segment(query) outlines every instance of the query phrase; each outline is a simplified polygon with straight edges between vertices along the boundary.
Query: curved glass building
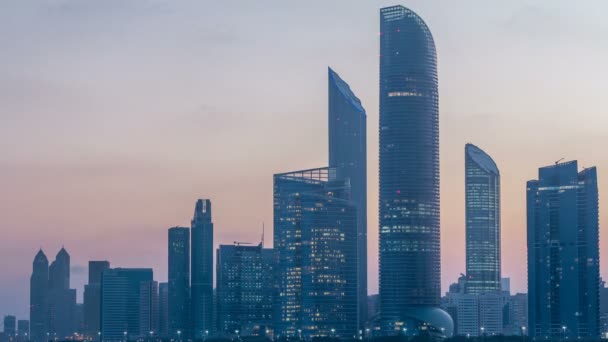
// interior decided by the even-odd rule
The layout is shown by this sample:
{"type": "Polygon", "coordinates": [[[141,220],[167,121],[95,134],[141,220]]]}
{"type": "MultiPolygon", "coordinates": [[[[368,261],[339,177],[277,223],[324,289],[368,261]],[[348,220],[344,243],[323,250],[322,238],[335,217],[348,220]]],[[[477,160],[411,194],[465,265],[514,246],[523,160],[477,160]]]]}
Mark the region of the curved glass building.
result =
{"type": "Polygon", "coordinates": [[[440,235],[438,87],[435,44],[428,27],[418,15],[403,6],[394,6],[380,9],[380,99],[379,204],[379,257],[380,279],[379,285],[381,318],[388,329],[399,329],[411,312],[423,307],[438,307],[440,299],[440,235]]]}
{"type": "Polygon", "coordinates": [[[467,280],[465,293],[480,294],[493,291],[499,291],[501,287],[500,207],[500,173],[495,163],[489,155],[473,144],[466,144],[465,149],[465,186],[466,208],[466,268],[467,280]]]}

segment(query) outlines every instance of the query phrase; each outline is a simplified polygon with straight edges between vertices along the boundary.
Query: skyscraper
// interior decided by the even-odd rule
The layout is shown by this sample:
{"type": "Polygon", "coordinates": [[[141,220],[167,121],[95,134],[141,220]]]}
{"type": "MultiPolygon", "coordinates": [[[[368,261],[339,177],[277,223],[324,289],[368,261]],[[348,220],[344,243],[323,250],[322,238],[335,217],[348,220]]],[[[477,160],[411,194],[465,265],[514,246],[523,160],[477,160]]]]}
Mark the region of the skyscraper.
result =
{"type": "Polygon", "coordinates": [[[318,168],[274,175],[274,245],[276,256],[276,271],[278,286],[278,298],[275,302],[275,329],[277,337],[295,337],[301,333],[304,338],[322,336],[351,337],[357,333],[357,262],[356,258],[357,242],[356,232],[357,222],[356,205],[350,201],[350,181],[337,179],[335,169],[329,168],[318,168]]]}
{"type": "Polygon", "coordinates": [[[163,339],[169,336],[169,317],[168,313],[169,299],[168,301],[169,294],[168,287],[168,283],[159,283],[159,322],[158,335],[163,339]]]}
{"type": "Polygon", "coordinates": [[[114,268],[103,271],[101,290],[102,295],[101,314],[101,332],[103,341],[123,341],[129,339],[140,338],[140,321],[141,315],[140,310],[141,290],[142,283],[153,281],[153,274],[152,269],[140,268],[114,268]]]}
{"type": "Polygon", "coordinates": [[[272,249],[264,248],[261,243],[256,246],[246,246],[238,243],[234,245],[220,245],[217,251],[216,278],[218,328],[220,334],[226,333],[231,334],[238,330],[242,335],[247,336],[255,335],[264,336],[267,329],[271,328],[272,322],[272,309],[274,289],[273,284],[273,278],[274,257],[272,249]]]}
{"type": "Polygon", "coordinates": [[[528,250],[529,332],[532,337],[548,336],[558,338],[589,338],[594,339],[599,337],[599,236],[597,172],[595,167],[586,168],[579,172],[576,160],[539,168],[539,179],[527,182],[527,243],[528,250]]]}
{"type": "Polygon", "coordinates": [[[98,334],[100,330],[101,291],[101,286],[102,272],[110,268],[110,263],[107,261],[89,261],[88,266],[88,283],[84,288],[84,318],[85,334],[92,339],[98,340],[100,336],[98,334]]]}
{"type": "Polygon", "coordinates": [[[190,310],[190,229],[182,227],[173,227],[168,230],[168,316],[168,329],[170,336],[174,338],[181,337],[185,338],[189,337],[190,324],[189,320],[190,310]],[[180,334],[176,333],[180,330],[180,334]]]}
{"type": "Polygon", "coordinates": [[[363,327],[366,319],[367,289],[367,174],[366,169],[367,165],[366,156],[366,113],[359,100],[346,82],[342,80],[338,74],[328,67],[328,110],[329,144],[329,167],[336,168],[337,179],[349,179],[351,190],[351,200],[357,207],[357,292],[359,329],[363,327]]]}
{"type": "Polygon", "coordinates": [[[51,264],[49,268],[49,278],[48,327],[50,335],[60,339],[64,339],[72,336],[75,330],[76,289],[70,289],[70,255],[63,247],[58,253],[55,259],[51,264]]]}
{"type": "Polygon", "coordinates": [[[18,320],[17,323],[17,331],[20,337],[19,341],[29,341],[30,339],[30,327],[29,320],[18,320]]]}
{"type": "Polygon", "coordinates": [[[153,338],[158,337],[160,319],[159,312],[159,301],[158,282],[151,280],[153,281],[144,281],[140,283],[139,312],[139,337],[148,337],[153,338]]]}
{"type": "Polygon", "coordinates": [[[416,334],[424,316],[432,317],[431,328],[441,334],[451,335],[452,323],[448,314],[437,308],[440,301],[440,218],[439,185],[439,126],[437,64],[435,47],[432,35],[424,21],[414,12],[402,6],[385,7],[380,10],[380,117],[379,138],[380,142],[379,159],[379,288],[381,304],[381,316],[386,333],[401,331],[403,323],[409,326],[408,333],[416,334]]]}
{"type": "Polygon", "coordinates": [[[466,293],[479,294],[501,290],[501,262],[500,229],[500,173],[495,163],[490,156],[478,147],[472,144],[465,144],[465,186],[466,208],[466,266],[467,282],[466,293]]]}
{"type": "Polygon", "coordinates": [[[48,327],[47,312],[48,314],[48,293],[49,269],[48,260],[43,251],[39,250],[33,262],[33,271],[30,280],[30,311],[31,333],[31,341],[36,342],[44,342],[48,340],[47,332],[49,332],[48,327]]]}
{"type": "Polygon", "coordinates": [[[205,337],[207,332],[213,332],[213,227],[211,205],[210,199],[199,199],[196,203],[194,214],[191,224],[191,295],[193,336],[197,339],[201,339],[205,337]]]}
{"type": "Polygon", "coordinates": [[[3,331],[6,336],[10,338],[15,337],[17,331],[16,328],[16,317],[11,315],[5,315],[3,321],[3,331]]]}

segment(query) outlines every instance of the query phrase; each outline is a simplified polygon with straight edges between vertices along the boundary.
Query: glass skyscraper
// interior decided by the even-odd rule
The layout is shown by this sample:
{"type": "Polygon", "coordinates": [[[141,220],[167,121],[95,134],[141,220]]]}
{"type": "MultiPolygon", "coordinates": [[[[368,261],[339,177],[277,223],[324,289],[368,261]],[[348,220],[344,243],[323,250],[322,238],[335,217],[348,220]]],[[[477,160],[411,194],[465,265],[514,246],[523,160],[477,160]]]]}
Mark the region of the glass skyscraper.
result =
{"type": "Polygon", "coordinates": [[[500,202],[500,174],[497,166],[490,156],[478,147],[468,143],[465,147],[465,174],[466,220],[466,271],[467,279],[465,292],[471,294],[481,294],[489,292],[500,291],[501,287],[500,202]]]}
{"type": "MultiPolygon", "coordinates": [[[[380,10],[380,119],[379,136],[380,143],[379,158],[379,284],[381,316],[387,333],[401,331],[403,324],[410,325],[407,332],[415,334],[417,330],[409,321],[421,322],[420,316],[428,314],[437,319],[436,325],[452,325],[446,312],[436,309],[440,303],[440,267],[439,122],[437,64],[435,46],[430,30],[421,18],[414,12],[402,6],[385,7],[380,10]]],[[[452,327],[441,326],[447,335],[452,327]]]]}
{"type": "Polygon", "coordinates": [[[217,262],[216,266],[217,284],[216,288],[217,296],[218,333],[233,334],[237,329],[242,336],[266,336],[266,329],[271,329],[274,291],[274,277],[273,273],[274,263],[273,249],[263,248],[262,244],[255,246],[248,246],[237,243],[233,245],[220,245],[217,251],[217,262]]]}
{"type": "Polygon", "coordinates": [[[190,334],[190,263],[190,229],[183,227],[173,227],[168,230],[168,334],[173,338],[189,338],[190,334]]]}
{"type": "Polygon", "coordinates": [[[113,268],[103,272],[102,276],[101,295],[102,299],[101,310],[101,337],[103,341],[122,341],[134,339],[147,336],[141,336],[141,323],[143,313],[141,309],[141,293],[143,283],[148,283],[153,281],[153,273],[152,269],[140,268],[113,268]]]}
{"type": "Polygon", "coordinates": [[[48,309],[48,293],[49,271],[49,265],[47,257],[42,250],[38,251],[33,262],[33,271],[30,280],[30,317],[31,339],[32,342],[45,342],[49,340],[48,332],[49,334],[47,317],[48,309]]]}
{"type": "Polygon", "coordinates": [[[195,339],[204,339],[208,334],[213,332],[213,228],[211,202],[209,199],[200,199],[196,202],[194,216],[191,223],[191,289],[192,323],[193,335],[195,339]]]}
{"type": "Polygon", "coordinates": [[[319,336],[351,337],[357,334],[357,262],[356,258],[357,242],[356,230],[357,224],[357,209],[355,204],[350,201],[350,186],[348,180],[337,180],[335,168],[318,168],[274,175],[274,247],[276,255],[276,273],[278,284],[278,293],[274,315],[276,337],[300,337],[308,338],[319,336]]]}
{"type": "Polygon", "coordinates": [[[329,138],[329,167],[336,168],[337,179],[348,179],[351,187],[351,200],[357,207],[357,228],[356,232],[357,238],[357,288],[358,316],[359,328],[363,327],[366,319],[367,289],[367,174],[366,169],[367,165],[366,156],[366,113],[360,101],[352,91],[347,83],[332,69],[328,67],[328,116],[329,138]]]}
{"type": "Polygon", "coordinates": [[[527,183],[527,214],[529,335],[540,338],[546,336],[557,338],[599,338],[599,236],[597,172],[595,167],[586,168],[579,172],[576,160],[540,168],[538,180],[532,180],[527,183]]]}

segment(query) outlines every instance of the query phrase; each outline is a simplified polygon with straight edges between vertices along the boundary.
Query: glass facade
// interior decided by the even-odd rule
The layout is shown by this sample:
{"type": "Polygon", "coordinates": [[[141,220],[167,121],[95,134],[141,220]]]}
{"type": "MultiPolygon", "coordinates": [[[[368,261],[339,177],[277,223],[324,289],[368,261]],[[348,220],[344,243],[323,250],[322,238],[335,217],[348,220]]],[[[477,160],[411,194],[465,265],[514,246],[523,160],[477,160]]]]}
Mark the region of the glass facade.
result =
{"type": "Polygon", "coordinates": [[[495,163],[489,155],[475,145],[467,144],[465,148],[465,163],[466,233],[466,270],[467,280],[465,292],[471,294],[479,294],[501,290],[501,253],[500,238],[501,234],[500,225],[500,173],[495,163]]]}
{"type": "Polygon", "coordinates": [[[217,297],[218,333],[232,335],[237,329],[242,336],[264,336],[272,324],[272,303],[275,289],[270,285],[274,283],[273,271],[274,265],[273,250],[265,248],[260,244],[256,246],[246,246],[238,244],[236,245],[221,245],[217,251],[217,283],[216,287],[217,297]]]}
{"type": "Polygon", "coordinates": [[[211,205],[210,199],[199,199],[196,203],[194,215],[191,224],[191,278],[192,334],[195,339],[202,339],[207,337],[209,333],[213,333],[213,227],[211,205]]]}
{"type": "Polygon", "coordinates": [[[190,229],[185,227],[173,227],[168,230],[168,303],[168,329],[169,335],[173,338],[188,338],[190,335],[190,319],[189,321],[190,308],[190,229]],[[180,330],[180,334],[176,333],[180,330]]]}
{"type": "Polygon", "coordinates": [[[275,304],[275,321],[276,337],[302,337],[307,338],[319,336],[351,337],[357,333],[357,262],[356,258],[357,242],[356,234],[351,234],[356,230],[357,210],[356,205],[350,201],[350,186],[348,180],[337,180],[335,168],[319,168],[274,175],[274,240],[278,294],[275,304]]]}
{"type": "Polygon", "coordinates": [[[141,289],[142,283],[153,281],[153,273],[152,269],[140,269],[114,268],[103,271],[101,291],[102,295],[101,316],[101,337],[103,341],[122,341],[136,339],[141,337],[140,326],[142,317],[140,313],[141,305],[141,289]]]}
{"type": "Polygon", "coordinates": [[[379,285],[382,319],[388,329],[394,329],[413,312],[415,307],[438,307],[440,300],[440,238],[438,86],[435,45],[429,29],[419,16],[403,6],[394,6],[380,9],[380,118],[379,137],[380,141],[379,162],[379,285]]]}
{"type": "Polygon", "coordinates": [[[527,183],[527,206],[529,319],[529,332],[532,337],[577,338],[590,338],[595,339],[599,337],[599,239],[597,171],[595,167],[587,168],[579,173],[576,160],[540,168],[538,180],[532,180],[527,183]]]}
{"type": "Polygon", "coordinates": [[[357,207],[357,229],[355,233],[357,237],[357,282],[358,320],[360,329],[364,326],[367,312],[366,306],[367,302],[367,174],[366,169],[367,165],[366,156],[366,113],[360,101],[352,91],[347,83],[332,69],[328,67],[328,116],[329,138],[329,167],[335,167],[338,179],[349,179],[351,188],[351,200],[357,207]]]}

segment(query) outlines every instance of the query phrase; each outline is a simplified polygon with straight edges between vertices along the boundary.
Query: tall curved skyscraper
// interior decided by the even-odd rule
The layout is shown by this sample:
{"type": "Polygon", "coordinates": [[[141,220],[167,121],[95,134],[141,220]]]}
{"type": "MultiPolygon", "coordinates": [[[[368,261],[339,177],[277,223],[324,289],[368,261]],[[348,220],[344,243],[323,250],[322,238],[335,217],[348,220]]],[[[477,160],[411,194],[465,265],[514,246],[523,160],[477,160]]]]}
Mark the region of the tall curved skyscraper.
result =
{"type": "MultiPolygon", "coordinates": [[[[433,38],[426,24],[416,13],[402,6],[394,6],[380,9],[380,80],[379,223],[380,310],[382,318],[388,328],[398,330],[401,324],[407,325],[409,320],[420,321],[422,316],[427,314],[445,318],[438,308],[440,300],[440,214],[438,88],[436,52],[433,38]]],[[[448,318],[442,324],[448,324],[448,318]]]]}
{"type": "Polygon", "coordinates": [[[467,279],[465,293],[478,294],[501,290],[501,257],[500,234],[500,174],[497,166],[490,156],[473,144],[465,144],[465,186],[466,208],[466,271],[467,279]]]}

